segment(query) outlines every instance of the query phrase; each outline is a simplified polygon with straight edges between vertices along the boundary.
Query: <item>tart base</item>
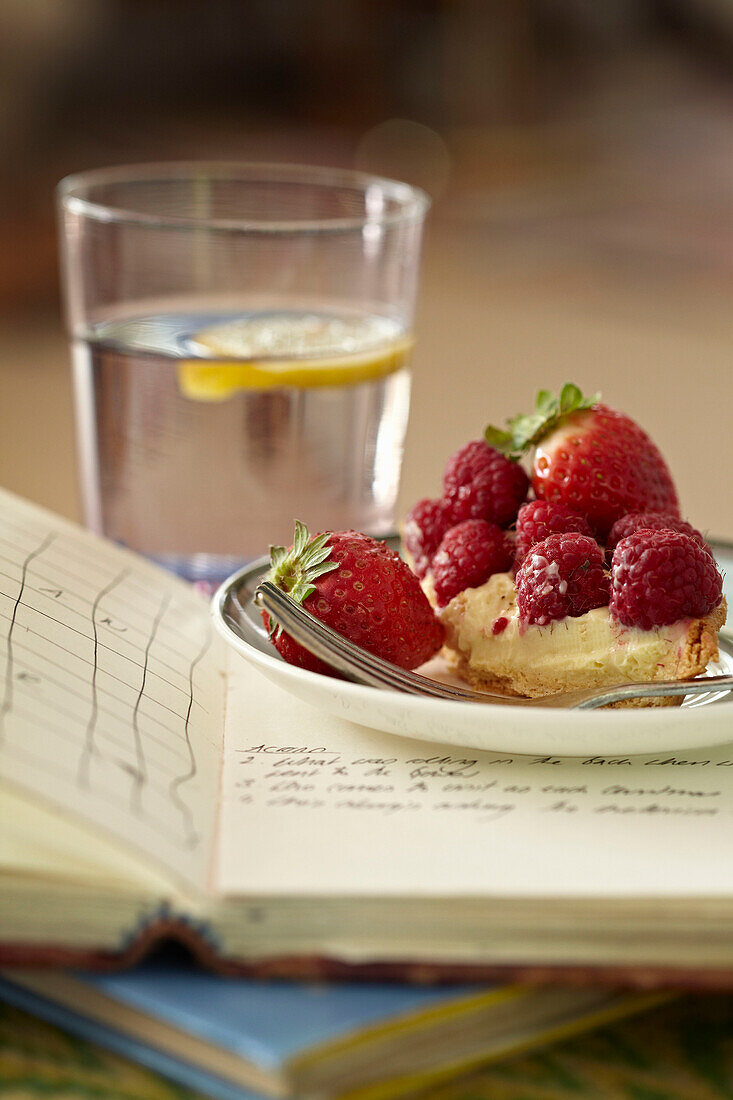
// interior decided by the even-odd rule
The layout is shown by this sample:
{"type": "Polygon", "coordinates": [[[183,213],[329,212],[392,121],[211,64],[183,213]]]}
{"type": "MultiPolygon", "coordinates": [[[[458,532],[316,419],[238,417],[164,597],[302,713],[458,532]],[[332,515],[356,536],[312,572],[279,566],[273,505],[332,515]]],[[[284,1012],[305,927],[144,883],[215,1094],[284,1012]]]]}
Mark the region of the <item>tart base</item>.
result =
{"type": "MultiPolygon", "coordinates": [[[[506,675],[497,675],[486,669],[473,666],[468,655],[448,645],[444,649],[445,656],[455,672],[477,690],[498,693],[516,697],[536,698],[582,687],[602,687],[623,681],[623,676],[615,666],[592,665],[564,676],[555,670],[550,674],[530,663],[526,667],[516,666],[506,675]]],[[[718,632],[726,621],[727,606],[724,598],[720,605],[703,618],[692,620],[685,624],[685,631],[677,642],[674,658],[652,667],[649,675],[632,677],[651,681],[665,679],[690,679],[703,673],[710,662],[718,659],[718,632]]],[[[615,707],[663,706],[680,705],[682,697],[668,697],[636,700],[611,705],[615,707]]]]}

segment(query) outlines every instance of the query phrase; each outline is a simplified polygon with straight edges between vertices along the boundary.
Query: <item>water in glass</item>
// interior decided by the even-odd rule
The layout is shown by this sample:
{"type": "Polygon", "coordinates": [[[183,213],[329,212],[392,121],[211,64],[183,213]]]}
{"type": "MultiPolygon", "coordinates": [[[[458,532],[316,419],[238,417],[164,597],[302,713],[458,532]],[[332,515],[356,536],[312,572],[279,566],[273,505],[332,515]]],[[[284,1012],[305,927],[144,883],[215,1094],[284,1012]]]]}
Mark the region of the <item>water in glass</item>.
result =
{"type": "Polygon", "coordinates": [[[296,516],[314,530],[353,528],[382,536],[392,529],[409,403],[409,337],[392,319],[377,316],[337,315],[300,310],[238,314],[189,311],[128,317],[98,324],[72,345],[85,520],[93,529],[155,559],[189,579],[217,582],[240,564],[266,552],[269,543],[290,544],[296,516]]]}

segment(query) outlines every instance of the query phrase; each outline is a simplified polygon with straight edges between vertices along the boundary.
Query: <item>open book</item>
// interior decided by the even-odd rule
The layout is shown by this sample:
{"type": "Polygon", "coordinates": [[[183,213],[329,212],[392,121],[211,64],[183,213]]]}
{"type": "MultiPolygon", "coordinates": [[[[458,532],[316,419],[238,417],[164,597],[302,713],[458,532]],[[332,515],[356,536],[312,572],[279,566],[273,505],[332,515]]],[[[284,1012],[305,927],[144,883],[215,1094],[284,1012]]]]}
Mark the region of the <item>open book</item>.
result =
{"type": "Polygon", "coordinates": [[[208,964],[243,973],[401,977],[578,977],[719,984],[733,977],[733,747],[646,757],[537,758],[450,749],[370,731],[305,706],[272,685],[213,634],[207,604],[185,584],[130,553],[4,492],[0,500],[0,961],[7,965],[45,962],[99,964],[134,960],[160,937],[177,936],[208,964]]]}

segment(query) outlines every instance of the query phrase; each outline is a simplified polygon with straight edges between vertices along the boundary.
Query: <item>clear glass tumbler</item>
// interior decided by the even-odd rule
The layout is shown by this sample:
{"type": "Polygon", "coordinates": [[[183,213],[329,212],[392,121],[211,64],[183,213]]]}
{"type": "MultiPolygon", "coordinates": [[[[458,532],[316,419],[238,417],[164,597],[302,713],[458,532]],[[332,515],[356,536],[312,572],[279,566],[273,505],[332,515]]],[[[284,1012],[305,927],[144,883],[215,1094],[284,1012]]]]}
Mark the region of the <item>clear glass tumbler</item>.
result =
{"type": "Polygon", "coordinates": [[[409,361],[426,195],[405,184],[352,172],[296,166],[192,163],[151,165],[94,171],[64,179],[59,186],[63,284],[74,376],[79,461],[85,522],[94,530],[151,557],[188,578],[215,582],[274,543],[290,544],[296,516],[313,530],[353,528],[381,536],[392,528],[409,404],[409,361]]]}

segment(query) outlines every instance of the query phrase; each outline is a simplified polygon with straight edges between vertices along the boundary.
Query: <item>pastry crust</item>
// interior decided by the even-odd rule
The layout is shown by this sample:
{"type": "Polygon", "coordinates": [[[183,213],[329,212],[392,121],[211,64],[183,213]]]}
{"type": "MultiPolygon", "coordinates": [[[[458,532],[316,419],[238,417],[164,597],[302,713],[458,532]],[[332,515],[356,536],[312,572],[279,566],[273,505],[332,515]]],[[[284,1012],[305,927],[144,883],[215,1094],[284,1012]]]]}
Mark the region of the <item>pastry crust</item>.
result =
{"type": "Polygon", "coordinates": [[[727,605],[724,597],[720,605],[702,619],[692,620],[688,629],[684,647],[680,657],[677,675],[679,679],[689,679],[701,674],[710,662],[719,658],[718,635],[727,618],[727,605]]]}
{"type": "MultiPolygon", "coordinates": [[[[578,674],[565,678],[557,675],[547,676],[539,669],[530,665],[526,668],[518,667],[508,676],[493,675],[485,670],[472,667],[468,656],[447,645],[444,650],[447,659],[459,676],[471,684],[475,689],[519,697],[535,698],[583,687],[600,687],[619,682],[619,675],[610,668],[591,667],[583,671],[583,683],[579,682],[578,674]]],[[[689,621],[685,635],[679,641],[675,661],[653,668],[653,674],[646,677],[651,681],[661,679],[689,679],[703,673],[710,662],[718,659],[718,632],[726,621],[727,606],[724,598],[720,605],[703,618],[689,621]]],[[[658,706],[679,705],[682,700],[680,696],[642,700],[633,700],[613,706],[658,706]]]]}

